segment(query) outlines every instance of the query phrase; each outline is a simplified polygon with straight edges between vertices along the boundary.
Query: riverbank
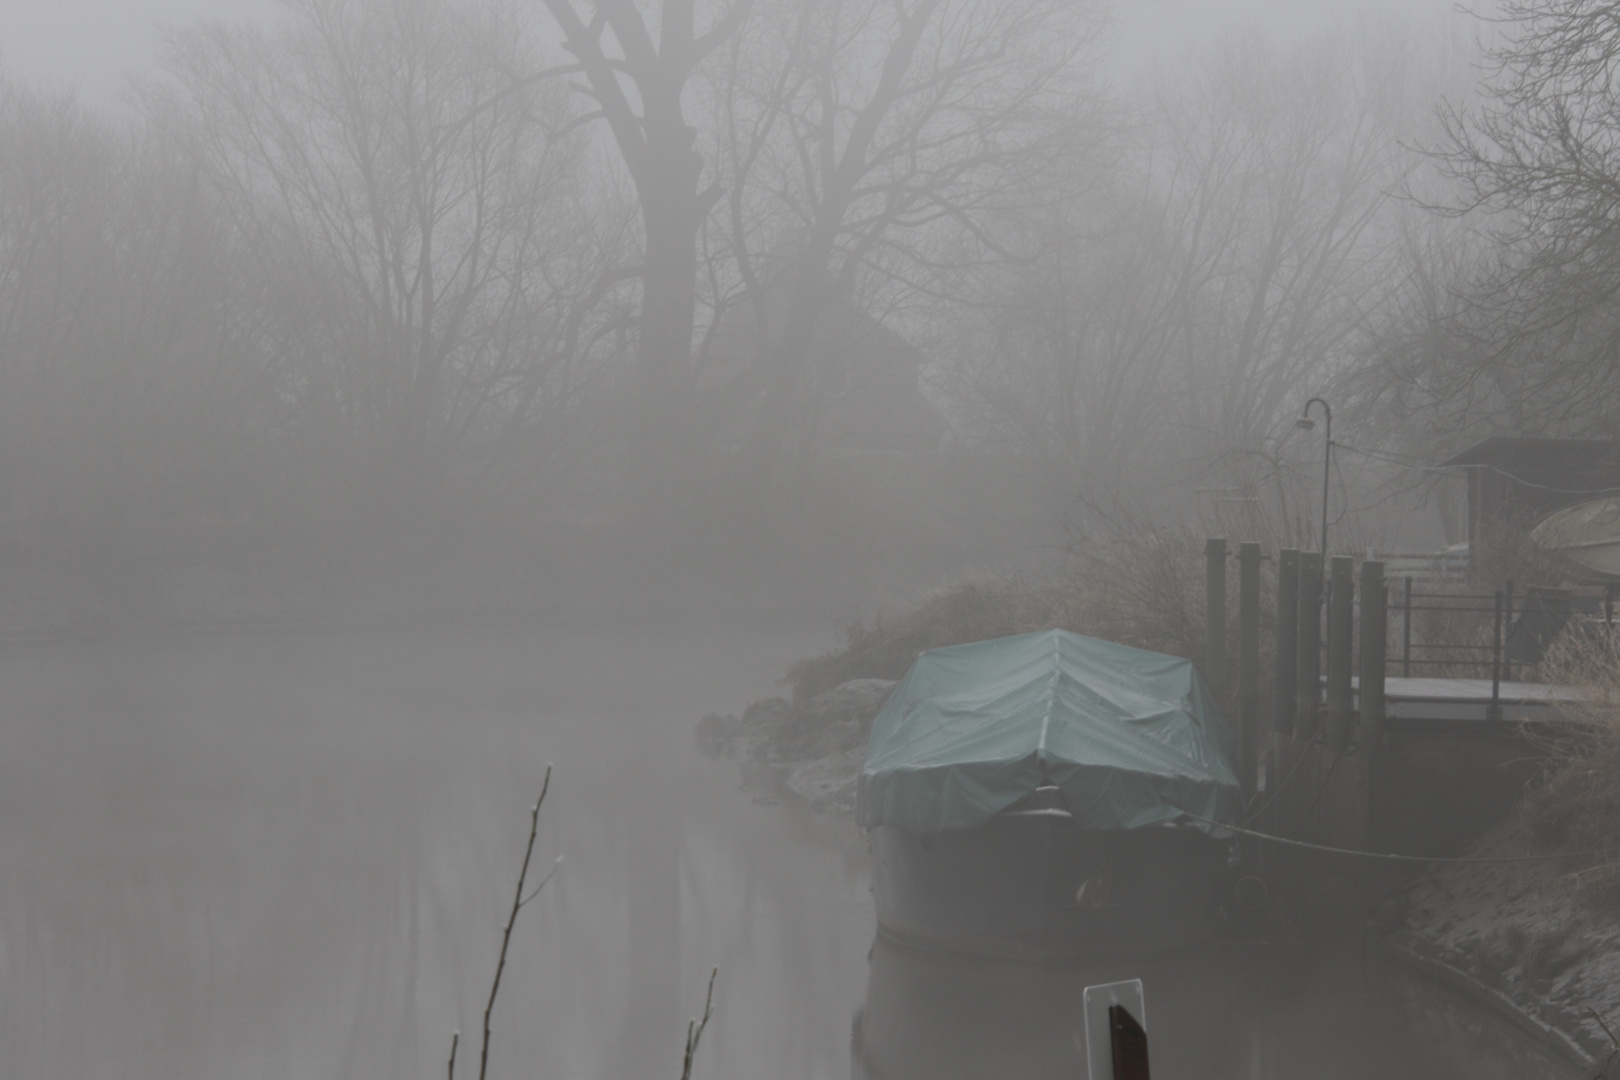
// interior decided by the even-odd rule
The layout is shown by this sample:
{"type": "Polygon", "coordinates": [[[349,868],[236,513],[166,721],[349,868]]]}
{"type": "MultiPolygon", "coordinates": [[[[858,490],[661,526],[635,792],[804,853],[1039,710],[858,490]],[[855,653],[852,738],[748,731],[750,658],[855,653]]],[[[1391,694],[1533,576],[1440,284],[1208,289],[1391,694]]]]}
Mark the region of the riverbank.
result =
{"type": "Polygon", "coordinates": [[[780,696],[751,703],[741,716],[710,714],[699,723],[695,737],[700,749],[711,758],[730,757],[737,762],[744,787],[763,799],[788,798],[800,800],[813,811],[846,818],[854,814],[857,781],[873,721],[896,684],[893,680],[867,678],[852,680],[797,703],[780,696]]]}
{"type": "MultiPolygon", "coordinates": [[[[1514,1010],[1568,1057],[1589,1064],[1602,1063],[1617,1046],[1610,1033],[1620,1015],[1620,921],[1613,911],[1580,897],[1575,887],[1578,867],[1572,859],[1501,863],[1440,865],[1382,904],[1378,913],[1388,922],[1387,948],[1497,1008],[1514,1010]]],[[[1538,854],[1530,826],[1521,814],[1482,835],[1465,853],[1471,858],[1514,858],[1538,854]]]]}

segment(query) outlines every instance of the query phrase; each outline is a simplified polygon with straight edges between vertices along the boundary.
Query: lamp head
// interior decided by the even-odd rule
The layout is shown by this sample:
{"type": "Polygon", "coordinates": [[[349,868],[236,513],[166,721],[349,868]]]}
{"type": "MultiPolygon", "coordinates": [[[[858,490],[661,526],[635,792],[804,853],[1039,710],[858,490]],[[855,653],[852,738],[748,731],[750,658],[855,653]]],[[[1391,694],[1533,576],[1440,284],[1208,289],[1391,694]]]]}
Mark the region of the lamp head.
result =
{"type": "Polygon", "coordinates": [[[1295,423],[1295,428],[1303,430],[1313,430],[1315,426],[1315,420],[1307,416],[1300,416],[1295,423]]]}

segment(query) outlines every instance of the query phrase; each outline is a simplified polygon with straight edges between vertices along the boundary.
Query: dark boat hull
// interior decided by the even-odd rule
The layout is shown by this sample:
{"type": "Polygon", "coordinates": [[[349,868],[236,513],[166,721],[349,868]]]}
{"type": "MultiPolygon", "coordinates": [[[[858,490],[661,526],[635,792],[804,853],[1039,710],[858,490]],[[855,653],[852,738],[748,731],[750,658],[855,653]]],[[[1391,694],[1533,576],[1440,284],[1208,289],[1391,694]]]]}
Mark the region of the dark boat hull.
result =
{"type": "Polygon", "coordinates": [[[888,825],[870,829],[874,898],[880,930],[903,941],[986,955],[1042,959],[1173,948],[1206,940],[1223,922],[1226,890],[1226,846],[1191,828],[1154,827],[1123,831],[1092,832],[1049,823],[1045,818],[998,818],[978,828],[919,835],[888,825]]]}

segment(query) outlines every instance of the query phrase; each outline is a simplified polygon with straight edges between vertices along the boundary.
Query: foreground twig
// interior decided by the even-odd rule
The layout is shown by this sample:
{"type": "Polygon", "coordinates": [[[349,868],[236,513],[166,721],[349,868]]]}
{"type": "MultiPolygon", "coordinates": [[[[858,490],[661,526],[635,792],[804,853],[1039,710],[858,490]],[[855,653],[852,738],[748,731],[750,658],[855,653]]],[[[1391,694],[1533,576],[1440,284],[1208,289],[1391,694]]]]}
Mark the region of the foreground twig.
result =
{"type": "MultiPolygon", "coordinates": [[[[486,1076],[490,1038],[490,1024],[492,1012],[500,987],[512,935],[518,914],[526,905],[535,899],[552,877],[561,861],[561,855],[556,859],[551,869],[526,897],[524,893],[538,829],[538,816],[548,790],[552,766],[547,764],[541,791],[531,810],[531,826],[509,916],[503,930],[502,942],[483,1017],[483,1029],[478,1079],[485,1080],[486,1076]]],[[[459,1037],[459,1031],[453,1036],[449,1068],[449,1080],[454,1080],[455,1055],[459,1037]]]]}
{"type": "Polygon", "coordinates": [[[691,1080],[694,1057],[703,1033],[712,1015],[712,999],[713,989],[718,969],[714,967],[709,981],[704,1010],[700,1019],[689,1021],[683,1067],[682,1080],[691,1080]]]}
{"type": "Polygon", "coordinates": [[[1589,1007],[1587,1011],[1592,1018],[1601,1026],[1611,1043],[1611,1049],[1596,1072],[1590,1080],[1606,1080],[1609,1076],[1609,1070],[1620,1056],[1620,1039],[1617,1039],[1615,1033],[1601,1015],[1594,1009],[1589,1007]]]}

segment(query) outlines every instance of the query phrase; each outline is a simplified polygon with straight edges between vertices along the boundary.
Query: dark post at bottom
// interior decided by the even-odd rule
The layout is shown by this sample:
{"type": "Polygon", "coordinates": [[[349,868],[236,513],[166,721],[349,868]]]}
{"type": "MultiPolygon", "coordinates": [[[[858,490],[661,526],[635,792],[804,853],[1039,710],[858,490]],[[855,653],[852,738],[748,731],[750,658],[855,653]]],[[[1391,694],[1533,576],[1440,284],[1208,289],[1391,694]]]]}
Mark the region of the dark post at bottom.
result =
{"type": "Polygon", "coordinates": [[[1113,1070],[1113,1080],[1150,1080],[1147,1037],[1145,1031],[1125,1006],[1116,1004],[1109,1007],[1109,1024],[1112,1048],[1113,1070]]]}

